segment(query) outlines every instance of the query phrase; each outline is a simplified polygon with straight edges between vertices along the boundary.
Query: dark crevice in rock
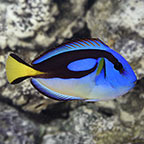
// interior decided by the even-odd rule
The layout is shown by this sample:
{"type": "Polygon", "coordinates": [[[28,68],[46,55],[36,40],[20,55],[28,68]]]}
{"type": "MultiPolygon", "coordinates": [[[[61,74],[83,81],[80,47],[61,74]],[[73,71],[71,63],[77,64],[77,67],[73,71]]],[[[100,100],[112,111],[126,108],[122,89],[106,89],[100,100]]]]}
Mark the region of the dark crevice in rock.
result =
{"type": "MultiPolygon", "coordinates": [[[[19,40],[26,42],[29,42],[27,43],[31,42],[32,44],[32,40],[36,37],[36,33],[33,34],[35,35],[23,38],[19,38],[19,40]]],[[[26,29],[26,28],[25,27],[25,29],[26,29]]]]}
{"type": "Polygon", "coordinates": [[[42,144],[44,133],[45,135],[45,130],[42,131],[41,129],[40,131],[36,131],[34,137],[34,144],[42,144]]]}
{"type": "Polygon", "coordinates": [[[62,23],[65,23],[66,25],[70,23],[70,21],[73,21],[77,19],[75,18],[79,17],[75,14],[73,14],[73,13],[72,9],[73,10],[72,6],[73,6],[70,2],[69,0],[62,0],[64,1],[60,0],[55,0],[54,2],[57,4],[58,8],[59,14],[58,14],[54,16],[55,20],[56,20],[54,24],[52,24],[46,32],[47,35],[51,37],[53,36],[53,32],[54,34],[55,32],[58,28],[59,26],[59,28],[63,27],[62,23]],[[70,6],[71,4],[71,8],[70,6]]]}
{"type": "MultiPolygon", "coordinates": [[[[59,8],[60,14],[61,15],[65,13],[66,12],[65,9],[69,9],[70,1],[68,0],[55,0],[54,2],[56,3],[59,8]]],[[[70,11],[69,10],[69,12],[70,12],[70,11]]]]}
{"type": "Polygon", "coordinates": [[[59,21],[60,21],[65,18],[68,19],[69,19],[71,15],[72,18],[73,15],[71,13],[72,9],[71,11],[72,7],[68,7],[71,5],[69,0],[56,0],[54,1],[57,5],[59,10],[59,14],[55,16],[56,20],[59,21]]]}
{"type": "MultiPolygon", "coordinates": [[[[79,39],[80,37],[80,39],[83,38],[91,38],[91,33],[87,26],[86,22],[85,25],[80,31],[76,32],[73,36],[73,38],[79,39]]],[[[73,30],[74,32],[74,29],[73,30]]]]}
{"type": "Polygon", "coordinates": [[[46,109],[42,111],[40,111],[42,112],[38,114],[26,111],[23,111],[26,116],[30,119],[38,123],[45,124],[47,124],[57,119],[68,119],[69,117],[69,113],[72,109],[70,107],[69,103],[61,102],[56,102],[58,103],[48,105],[46,109]]]}
{"type": "Polygon", "coordinates": [[[17,2],[17,0],[0,0],[0,3],[4,3],[11,4],[16,4],[17,2]]]}
{"type": "Polygon", "coordinates": [[[46,34],[49,36],[53,36],[51,35],[55,32],[56,26],[56,24],[52,24],[54,25],[51,25],[47,31],[46,30],[46,34]]]}
{"type": "Polygon", "coordinates": [[[91,8],[97,0],[88,0],[86,4],[85,5],[85,12],[87,12],[90,8],[91,10],[91,8]]]}
{"type": "Polygon", "coordinates": [[[109,108],[99,107],[98,112],[102,114],[103,116],[110,117],[114,115],[114,114],[113,110],[109,108]]]}
{"type": "MultiPolygon", "coordinates": [[[[82,39],[87,38],[91,38],[91,34],[89,29],[88,28],[86,22],[85,25],[82,29],[75,33],[74,33],[73,37],[72,37],[69,39],[65,39],[65,42],[68,41],[82,39]]],[[[72,30],[73,32],[76,31],[74,27],[72,30]]]]}
{"type": "Polygon", "coordinates": [[[136,81],[136,85],[139,89],[140,85],[142,88],[144,85],[144,77],[136,81]]]}
{"type": "Polygon", "coordinates": [[[37,114],[38,113],[27,112],[29,111],[24,111],[22,108],[22,106],[15,105],[9,98],[7,98],[0,96],[0,102],[7,104],[10,106],[15,108],[20,112],[24,114],[25,114],[25,116],[34,121],[42,124],[50,123],[50,122],[55,120],[58,119],[65,119],[69,118],[69,112],[73,109],[70,107],[70,103],[66,102],[59,102],[52,104],[48,105],[46,109],[37,114]]]}
{"type": "MultiPolygon", "coordinates": [[[[4,54],[8,54],[7,53],[12,51],[12,49],[8,46],[6,46],[6,48],[2,51],[4,54]]],[[[16,51],[14,50],[13,50],[14,53],[16,51]]]]}
{"type": "Polygon", "coordinates": [[[33,35],[35,36],[23,38],[19,38],[20,41],[29,42],[27,43],[31,42],[32,44],[32,41],[35,37],[37,35],[33,35]]]}
{"type": "Polygon", "coordinates": [[[15,109],[20,109],[20,107],[14,104],[13,103],[11,99],[4,97],[0,95],[0,102],[3,103],[7,104],[7,105],[17,108],[15,109]]]}
{"type": "Polygon", "coordinates": [[[25,13],[22,15],[21,15],[16,12],[13,13],[18,17],[21,17],[22,16],[24,21],[22,22],[25,22],[25,19],[23,18],[31,18],[32,16],[32,14],[30,13],[25,13]]]}

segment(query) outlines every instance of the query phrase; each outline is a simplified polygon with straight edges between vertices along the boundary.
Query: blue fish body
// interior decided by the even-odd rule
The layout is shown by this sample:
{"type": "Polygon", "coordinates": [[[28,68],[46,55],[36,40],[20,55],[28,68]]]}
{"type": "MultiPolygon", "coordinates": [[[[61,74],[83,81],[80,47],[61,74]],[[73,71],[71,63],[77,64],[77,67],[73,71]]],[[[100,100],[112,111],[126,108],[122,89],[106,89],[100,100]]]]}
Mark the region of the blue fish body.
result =
{"type": "MultiPolygon", "coordinates": [[[[97,71],[97,68],[92,72],[87,75],[80,78],[69,78],[65,79],[56,77],[54,78],[32,78],[32,84],[40,91],[46,95],[52,98],[54,98],[60,100],[77,100],[82,99],[92,101],[106,100],[115,98],[122,95],[126,93],[132,88],[133,88],[135,84],[136,78],[135,74],[130,66],[126,60],[119,54],[110,48],[98,39],[89,39],[87,40],[77,41],[70,43],[64,45],[48,52],[41,56],[37,59],[33,61],[33,65],[39,64],[39,66],[42,62],[47,60],[54,56],[58,55],[62,53],[67,52],[81,50],[87,50],[91,49],[96,50],[103,50],[108,52],[118,59],[118,60],[123,66],[124,71],[121,73],[115,69],[113,64],[106,58],[104,58],[105,66],[105,70],[103,67],[102,69],[98,75],[96,75],[97,71]]],[[[101,58],[96,59],[92,58],[84,58],[86,59],[77,60],[68,64],[67,68],[72,71],[85,71],[90,69],[94,67],[97,62],[98,64],[101,59],[101,58]]]]}
{"type": "Polygon", "coordinates": [[[28,77],[32,77],[31,82],[35,88],[45,95],[51,98],[58,100],[75,100],[96,101],[113,99],[126,93],[135,86],[135,81],[137,80],[136,76],[134,72],[128,63],[120,54],[115,51],[111,49],[99,39],[84,39],[80,40],[71,42],[64,44],[41,55],[32,62],[32,68],[39,71],[37,75],[32,74],[28,77]],[[41,74],[42,71],[45,74],[41,74]]]}

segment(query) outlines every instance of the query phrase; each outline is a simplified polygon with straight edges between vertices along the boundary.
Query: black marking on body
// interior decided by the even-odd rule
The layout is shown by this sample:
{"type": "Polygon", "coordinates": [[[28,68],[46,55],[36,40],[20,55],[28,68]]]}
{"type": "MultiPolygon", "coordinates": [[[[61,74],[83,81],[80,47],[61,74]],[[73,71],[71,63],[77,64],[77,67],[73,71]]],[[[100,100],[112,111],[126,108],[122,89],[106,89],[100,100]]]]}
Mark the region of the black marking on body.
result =
{"type": "MultiPolygon", "coordinates": [[[[114,64],[114,66],[117,66],[118,62],[119,63],[117,59],[110,53],[106,51],[102,50],[90,49],[84,49],[80,50],[77,50],[61,53],[52,57],[37,64],[34,64],[33,67],[38,70],[43,72],[47,72],[48,73],[40,76],[36,76],[38,77],[55,78],[55,77],[64,78],[80,78],[89,74],[93,72],[97,67],[97,62],[96,64],[92,69],[83,71],[72,71],[67,68],[68,65],[72,62],[83,59],[88,58],[92,58],[96,59],[101,58],[107,58],[110,62],[114,64]]],[[[106,72],[105,70],[105,74],[106,76],[106,72]]]]}
{"type": "Polygon", "coordinates": [[[115,64],[114,67],[114,68],[120,72],[121,73],[125,72],[124,71],[122,64],[119,62],[115,64]]]}
{"type": "Polygon", "coordinates": [[[106,78],[106,69],[105,58],[104,60],[104,66],[103,64],[104,72],[104,78],[106,78]]]}

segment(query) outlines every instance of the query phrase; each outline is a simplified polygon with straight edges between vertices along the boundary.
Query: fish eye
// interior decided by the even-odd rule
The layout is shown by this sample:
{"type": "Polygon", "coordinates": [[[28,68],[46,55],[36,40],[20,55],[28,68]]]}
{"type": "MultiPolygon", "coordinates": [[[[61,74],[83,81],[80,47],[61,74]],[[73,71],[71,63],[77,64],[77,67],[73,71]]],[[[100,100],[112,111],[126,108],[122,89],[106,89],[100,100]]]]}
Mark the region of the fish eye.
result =
{"type": "Polygon", "coordinates": [[[123,70],[123,66],[122,65],[120,62],[117,62],[114,66],[115,69],[121,72],[123,70]]]}

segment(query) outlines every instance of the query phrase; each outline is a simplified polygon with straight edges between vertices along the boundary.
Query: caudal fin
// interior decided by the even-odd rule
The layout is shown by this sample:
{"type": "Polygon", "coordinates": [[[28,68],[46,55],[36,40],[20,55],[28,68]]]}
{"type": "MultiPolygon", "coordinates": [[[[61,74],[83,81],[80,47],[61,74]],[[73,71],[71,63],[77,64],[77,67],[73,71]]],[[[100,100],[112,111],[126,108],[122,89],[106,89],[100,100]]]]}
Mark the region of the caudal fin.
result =
{"type": "Polygon", "coordinates": [[[14,54],[10,54],[8,57],[6,64],[6,72],[7,78],[9,82],[9,83],[14,84],[18,83],[29,77],[34,76],[41,74],[43,74],[43,72],[38,71],[34,69],[20,58],[16,55],[14,54]]]}

